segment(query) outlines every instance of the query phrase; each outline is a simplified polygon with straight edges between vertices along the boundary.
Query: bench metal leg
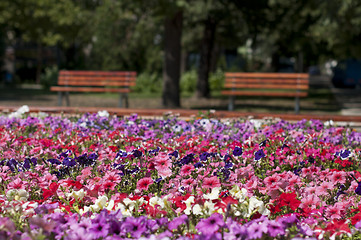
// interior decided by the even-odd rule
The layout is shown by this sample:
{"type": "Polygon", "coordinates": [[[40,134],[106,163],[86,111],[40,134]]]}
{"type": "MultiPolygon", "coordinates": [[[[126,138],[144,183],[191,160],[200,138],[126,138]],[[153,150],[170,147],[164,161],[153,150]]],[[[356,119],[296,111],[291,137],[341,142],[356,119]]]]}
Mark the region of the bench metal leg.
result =
{"type": "Polygon", "coordinates": [[[121,92],[119,96],[119,101],[118,105],[121,109],[123,105],[123,95],[121,92]]]}
{"type": "Polygon", "coordinates": [[[69,92],[65,92],[66,103],[66,107],[67,105],[69,108],[70,105],[69,92]]]}
{"type": "Polygon", "coordinates": [[[228,109],[229,111],[233,111],[234,109],[234,103],[235,97],[234,96],[230,96],[229,99],[228,109]]]}
{"type": "Polygon", "coordinates": [[[128,95],[126,92],[124,95],[125,100],[124,98],[125,102],[125,108],[128,108],[129,106],[128,95]]]}
{"type": "Polygon", "coordinates": [[[121,108],[123,107],[123,103],[124,103],[124,107],[127,108],[129,107],[128,96],[128,94],[126,93],[120,93],[119,102],[119,107],[121,108]]]}
{"type": "Polygon", "coordinates": [[[296,96],[295,99],[295,113],[298,114],[299,114],[300,108],[300,101],[299,96],[296,96]]]}
{"type": "Polygon", "coordinates": [[[62,106],[63,92],[58,92],[58,106],[62,106]]]}

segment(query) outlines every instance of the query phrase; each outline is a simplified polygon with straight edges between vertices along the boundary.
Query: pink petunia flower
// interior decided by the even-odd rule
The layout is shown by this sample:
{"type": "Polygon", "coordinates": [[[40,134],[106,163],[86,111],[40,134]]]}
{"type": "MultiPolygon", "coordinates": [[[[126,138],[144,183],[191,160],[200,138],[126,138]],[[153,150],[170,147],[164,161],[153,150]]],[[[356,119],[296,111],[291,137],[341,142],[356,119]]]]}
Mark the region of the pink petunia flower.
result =
{"type": "Polygon", "coordinates": [[[203,179],[203,183],[202,188],[206,188],[205,189],[209,188],[211,189],[215,187],[220,187],[221,185],[219,179],[215,176],[207,178],[205,178],[203,179]]]}
{"type": "Polygon", "coordinates": [[[330,182],[325,181],[321,183],[320,186],[318,186],[316,191],[317,195],[328,195],[329,193],[328,189],[329,190],[332,190],[334,186],[331,182],[330,182]]]}
{"type": "Polygon", "coordinates": [[[114,188],[115,190],[116,184],[114,181],[110,181],[108,180],[104,182],[102,186],[103,186],[104,190],[112,190],[113,192],[114,188]]]}
{"type": "Polygon", "coordinates": [[[141,179],[137,182],[137,189],[141,191],[142,190],[146,190],[144,191],[148,190],[149,187],[153,182],[152,178],[146,177],[141,179]]]}
{"type": "Polygon", "coordinates": [[[191,174],[194,169],[194,166],[192,165],[185,165],[181,168],[180,173],[180,175],[183,176],[187,176],[191,174]]]}
{"type": "Polygon", "coordinates": [[[320,206],[321,202],[319,198],[315,195],[308,195],[301,199],[302,204],[301,202],[300,208],[304,208],[315,209],[319,204],[320,206]]]}
{"type": "Polygon", "coordinates": [[[158,171],[167,169],[171,167],[171,161],[167,153],[161,152],[154,158],[155,162],[155,167],[158,171]]]}
{"type": "Polygon", "coordinates": [[[333,173],[330,180],[335,184],[339,183],[344,184],[346,182],[346,178],[345,174],[346,176],[345,172],[337,171],[338,172],[333,172],[333,173]]]}
{"type": "Polygon", "coordinates": [[[341,219],[341,208],[337,205],[330,205],[326,210],[326,216],[332,219],[332,220],[335,219],[341,219]]]}

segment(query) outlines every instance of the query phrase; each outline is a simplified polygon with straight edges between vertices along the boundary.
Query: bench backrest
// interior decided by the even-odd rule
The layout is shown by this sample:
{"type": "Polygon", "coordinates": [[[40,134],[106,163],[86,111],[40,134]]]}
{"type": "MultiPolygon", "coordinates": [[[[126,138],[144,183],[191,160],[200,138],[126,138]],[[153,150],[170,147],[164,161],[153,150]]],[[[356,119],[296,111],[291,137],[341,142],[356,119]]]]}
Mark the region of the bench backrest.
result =
{"type": "Polygon", "coordinates": [[[69,86],[86,86],[109,87],[126,87],[135,86],[136,82],[136,72],[130,72],[108,71],[77,71],[63,70],[59,72],[58,81],[58,85],[69,86]]]}
{"type": "MultiPolygon", "coordinates": [[[[299,92],[299,96],[307,96],[307,91],[309,87],[309,75],[304,73],[259,73],[227,72],[225,75],[225,80],[224,87],[231,90],[242,90],[246,92],[249,92],[255,89],[260,90],[264,92],[270,92],[269,96],[270,95],[274,95],[287,96],[287,95],[294,96],[296,92],[299,92]]],[[[224,92],[230,92],[229,90],[224,92]]]]}

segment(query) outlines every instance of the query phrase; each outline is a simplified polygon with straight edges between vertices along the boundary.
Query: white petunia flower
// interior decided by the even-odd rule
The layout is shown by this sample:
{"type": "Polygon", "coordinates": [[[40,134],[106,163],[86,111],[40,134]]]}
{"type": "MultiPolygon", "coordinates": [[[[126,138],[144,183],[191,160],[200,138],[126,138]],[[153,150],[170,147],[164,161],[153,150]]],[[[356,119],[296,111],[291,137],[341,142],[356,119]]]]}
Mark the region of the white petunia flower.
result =
{"type": "Polygon", "coordinates": [[[100,117],[109,117],[109,113],[105,110],[101,111],[98,111],[97,115],[100,117]]]}
{"type": "Polygon", "coordinates": [[[217,199],[219,198],[220,188],[221,187],[214,187],[211,192],[212,193],[206,194],[204,194],[203,197],[204,199],[213,200],[217,199]]]}

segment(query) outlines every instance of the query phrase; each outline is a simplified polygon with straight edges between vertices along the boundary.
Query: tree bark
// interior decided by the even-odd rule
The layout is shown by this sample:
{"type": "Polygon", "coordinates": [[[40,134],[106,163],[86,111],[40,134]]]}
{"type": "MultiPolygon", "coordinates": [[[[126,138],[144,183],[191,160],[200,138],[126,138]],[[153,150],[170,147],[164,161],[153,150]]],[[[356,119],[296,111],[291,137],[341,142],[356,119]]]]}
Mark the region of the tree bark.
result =
{"type": "Polygon", "coordinates": [[[180,107],[180,88],[179,84],[180,80],[181,56],[181,40],[182,32],[183,12],[179,9],[173,16],[166,17],[164,25],[165,29],[164,38],[164,52],[163,75],[163,82],[162,103],[164,107],[169,108],[176,108],[180,107]]]}
{"type": "Polygon", "coordinates": [[[42,44],[39,42],[37,45],[37,60],[36,77],[36,84],[40,84],[41,80],[41,76],[43,64],[43,59],[42,48],[42,44]]]}
{"type": "Polygon", "coordinates": [[[213,18],[209,17],[206,19],[202,43],[201,45],[200,60],[198,72],[197,86],[196,91],[196,96],[199,98],[206,98],[210,97],[209,79],[209,75],[211,67],[211,62],[212,54],[214,43],[215,38],[216,22],[213,18]]]}

